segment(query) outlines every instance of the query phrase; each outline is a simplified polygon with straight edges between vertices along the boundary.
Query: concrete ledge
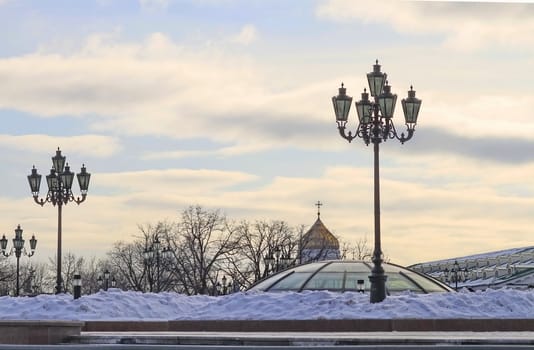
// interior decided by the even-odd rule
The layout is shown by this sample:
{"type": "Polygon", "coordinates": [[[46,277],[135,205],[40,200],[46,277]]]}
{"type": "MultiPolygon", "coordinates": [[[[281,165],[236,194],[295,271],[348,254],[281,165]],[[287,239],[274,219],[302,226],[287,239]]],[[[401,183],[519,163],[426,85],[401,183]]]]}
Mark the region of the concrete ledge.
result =
{"type": "Polygon", "coordinates": [[[500,331],[534,331],[534,319],[355,319],[351,320],[203,320],[199,321],[187,320],[153,321],[86,321],[82,331],[93,332],[156,331],[185,332],[191,331],[236,332],[387,332],[427,331],[431,332],[450,331],[491,332],[500,331]]]}
{"type": "Polygon", "coordinates": [[[118,331],[125,332],[133,332],[137,331],[144,332],[162,332],[169,331],[169,321],[164,320],[160,321],[84,321],[85,324],[81,331],[92,332],[114,332],[118,331]]]}
{"type": "Polygon", "coordinates": [[[72,336],[80,336],[84,322],[72,321],[57,321],[53,320],[41,321],[30,321],[14,320],[12,321],[0,321],[0,344],[31,344],[35,345],[52,344],[57,344],[62,342],[72,336]]]}

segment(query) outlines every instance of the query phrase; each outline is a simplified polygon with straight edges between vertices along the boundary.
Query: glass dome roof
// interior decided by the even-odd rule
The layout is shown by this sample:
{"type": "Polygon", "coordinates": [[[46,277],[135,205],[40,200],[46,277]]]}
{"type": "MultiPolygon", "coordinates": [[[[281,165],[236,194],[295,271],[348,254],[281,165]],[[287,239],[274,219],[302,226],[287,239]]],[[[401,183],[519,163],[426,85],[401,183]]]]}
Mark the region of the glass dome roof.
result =
{"type": "MultiPolygon", "coordinates": [[[[367,293],[370,289],[369,277],[373,264],[363,261],[329,260],[305,264],[290,268],[270,276],[253,285],[249,290],[271,292],[314,290],[325,290],[341,292],[348,291],[359,291],[362,286],[367,293]]],[[[416,293],[450,292],[451,288],[439,281],[428,276],[391,263],[382,263],[387,277],[386,290],[388,295],[409,291],[416,293]]]]}

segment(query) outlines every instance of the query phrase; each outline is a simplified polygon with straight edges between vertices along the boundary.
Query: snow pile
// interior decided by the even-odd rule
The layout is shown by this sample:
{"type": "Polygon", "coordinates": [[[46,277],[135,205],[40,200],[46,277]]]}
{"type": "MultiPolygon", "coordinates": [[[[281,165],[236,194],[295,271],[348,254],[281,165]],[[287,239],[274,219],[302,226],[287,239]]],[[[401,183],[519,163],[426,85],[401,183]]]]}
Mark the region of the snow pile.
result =
{"type": "Polygon", "coordinates": [[[68,320],[264,320],[287,319],[303,320],[308,319],[347,319],[440,318],[531,318],[534,313],[534,291],[522,291],[509,289],[491,290],[473,293],[466,291],[455,293],[414,294],[409,293],[388,297],[383,303],[369,304],[369,295],[349,292],[339,293],[324,291],[289,292],[279,293],[246,292],[217,297],[203,296],[186,296],[174,293],[144,293],[111,289],[74,300],[69,294],[55,295],[41,295],[34,297],[0,297],[0,319],[19,320],[55,319],[68,320]]]}

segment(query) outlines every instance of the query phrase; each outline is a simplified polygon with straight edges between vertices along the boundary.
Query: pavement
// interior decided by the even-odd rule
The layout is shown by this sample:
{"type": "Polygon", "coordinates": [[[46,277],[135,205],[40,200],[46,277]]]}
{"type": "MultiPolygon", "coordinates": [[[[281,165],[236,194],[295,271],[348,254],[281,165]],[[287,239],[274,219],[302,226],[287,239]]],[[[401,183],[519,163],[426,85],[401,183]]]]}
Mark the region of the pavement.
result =
{"type": "Polygon", "coordinates": [[[70,344],[116,344],[161,345],[193,345],[216,346],[284,346],[298,347],[349,346],[396,345],[490,345],[527,346],[534,350],[534,332],[112,332],[82,332],[80,336],[71,337],[70,344]]]}

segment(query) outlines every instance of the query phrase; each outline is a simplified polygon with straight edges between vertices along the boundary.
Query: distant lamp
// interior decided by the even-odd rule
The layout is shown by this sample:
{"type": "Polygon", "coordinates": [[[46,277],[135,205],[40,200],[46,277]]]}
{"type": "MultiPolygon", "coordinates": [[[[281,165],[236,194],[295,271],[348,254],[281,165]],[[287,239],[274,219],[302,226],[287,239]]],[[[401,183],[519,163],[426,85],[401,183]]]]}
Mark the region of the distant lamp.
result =
{"type": "Polygon", "coordinates": [[[37,242],[34,235],[32,237],[30,240],[30,252],[28,252],[24,246],[25,241],[23,238],[23,230],[20,225],[17,225],[15,232],[15,236],[12,240],[12,248],[6,253],[8,241],[4,234],[0,240],[0,252],[2,256],[8,257],[14,254],[16,258],[16,288],[15,295],[19,297],[20,287],[20,256],[25,255],[31,257],[34,255],[37,242]]]}

